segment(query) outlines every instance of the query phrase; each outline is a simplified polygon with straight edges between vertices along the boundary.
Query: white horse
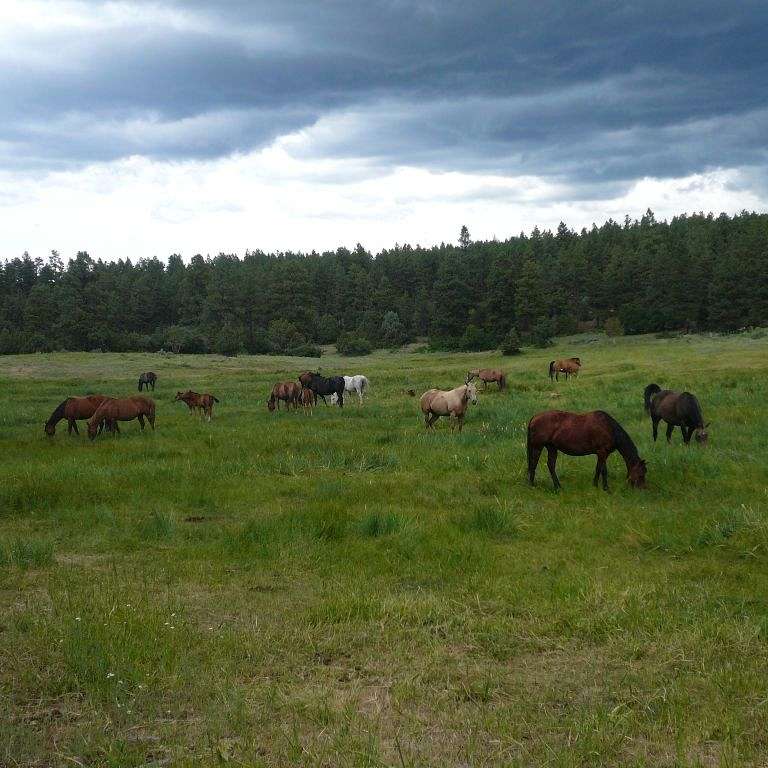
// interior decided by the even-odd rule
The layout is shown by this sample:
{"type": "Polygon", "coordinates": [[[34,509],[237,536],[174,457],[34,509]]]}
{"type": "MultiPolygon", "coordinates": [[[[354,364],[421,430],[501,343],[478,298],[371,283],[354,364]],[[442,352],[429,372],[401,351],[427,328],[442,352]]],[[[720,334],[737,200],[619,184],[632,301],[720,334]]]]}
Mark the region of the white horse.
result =
{"type": "MultiPolygon", "coordinates": [[[[357,393],[359,400],[359,404],[363,405],[363,396],[370,386],[369,381],[365,375],[355,375],[353,376],[343,376],[345,384],[345,394],[357,393]]],[[[331,396],[331,402],[335,403],[337,399],[337,395],[334,392],[331,396]]]]}

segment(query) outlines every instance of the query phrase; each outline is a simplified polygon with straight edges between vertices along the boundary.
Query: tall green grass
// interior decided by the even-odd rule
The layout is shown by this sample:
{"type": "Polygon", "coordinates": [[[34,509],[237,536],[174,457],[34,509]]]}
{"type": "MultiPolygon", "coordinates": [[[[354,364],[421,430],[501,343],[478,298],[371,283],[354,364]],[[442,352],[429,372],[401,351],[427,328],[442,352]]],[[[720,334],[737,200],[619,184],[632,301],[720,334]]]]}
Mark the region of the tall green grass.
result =
{"type": "Polygon", "coordinates": [[[575,337],[511,359],[479,354],[383,353],[360,359],[321,358],[323,372],[366,373],[373,385],[367,405],[270,415],[264,403],[274,381],[294,377],[307,361],[278,358],[60,354],[0,358],[0,378],[6,403],[0,424],[0,765],[340,765],[755,766],[764,763],[764,670],[768,661],[768,444],[768,339],[754,334],[728,337],[630,338],[575,337]],[[621,459],[609,460],[610,493],[592,488],[594,458],[559,457],[562,493],[554,494],[543,458],[533,489],[525,482],[525,427],[532,413],[549,408],[609,411],[625,426],[649,465],[647,490],[628,489],[621,459]],[[126,423],[119,438],[44,437],[41,425],[62,397],[84,391],[132,394],[137,373],[150,368],[158,373],[156,432],[126,423]],[[439,421],[434,433],[425,432],[417,403],[404,389],[455,386],[480,364],[506,369],[510,391],[481,393],[459,436],[439,421]],[[712,427],[707,448],[653,442],[641,395],[648,382],[695,392],[712,427]],[[186,387],[213,392],[221,401],[210,424],[191,417],[171,397],[186,387]],[[578,353],[585,365],[579,378],[551,384],[546,373],[549,359],[578,353]]]}

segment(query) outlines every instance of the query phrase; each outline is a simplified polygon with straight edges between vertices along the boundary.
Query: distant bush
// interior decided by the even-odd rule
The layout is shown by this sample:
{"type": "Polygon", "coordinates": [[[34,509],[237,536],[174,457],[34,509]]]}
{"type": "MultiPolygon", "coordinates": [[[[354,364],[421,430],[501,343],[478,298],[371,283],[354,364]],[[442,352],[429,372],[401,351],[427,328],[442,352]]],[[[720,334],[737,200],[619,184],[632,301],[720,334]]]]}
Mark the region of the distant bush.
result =
{"type": "Polygon", "coordinates": [[[516,328],[512,328],[505,337],[501,345],[501,351],[503,355],[508,356],[521,354],[521,341],[520,336],[516,328]]]}
{"type": "Polygon", "coordinates": [[[370,354],[372,350],[370,342],[366,338],[350,333],[343,333],[338,338],[336,344],[338,353],[345,356],[361,356],[370,354]]]}
{"type": "Polygon", "coordinates": [[[322,354],[322,350],[319,347],[309,343],[304,343],[286,350],[284,354],[288,356],[305,357],[319,358],[322,354]]]}
{"type": "Polygon", "coordinates": [[[552,321],[548,318],[541,318],[534,323],[528,333],[528,339],[530,343],[539,348],[545,348],[551,345],[554,334],[554,329],[552,321]]]}
{"type": "Polygon", "coordinates": [[[470,324],[466,328],[462,336],[457,340],[455,348],[459,351],[465,352],[484,351],[490,350],[496,347],[496,343],[490,334],[474,325],[470,324]]]}
{"type": "Polygon", "coordinates": [[[624,328],[619,318],[615,316],[611,316],[605,320],[604,329],[607,336],[611,337],[624,336],[624,328]]]}

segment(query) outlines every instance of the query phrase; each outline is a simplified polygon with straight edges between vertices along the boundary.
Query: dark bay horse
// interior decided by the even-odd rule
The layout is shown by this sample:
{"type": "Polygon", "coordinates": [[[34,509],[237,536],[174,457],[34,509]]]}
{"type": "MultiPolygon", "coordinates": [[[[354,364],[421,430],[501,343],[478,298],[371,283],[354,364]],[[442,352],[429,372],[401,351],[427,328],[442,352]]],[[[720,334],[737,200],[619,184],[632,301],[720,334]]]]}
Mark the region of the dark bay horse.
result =
{"type": "Polygon", "coordinates": [[[658,424],[660,420],[664,420],[667,424],[666,436],[667,442],[671,442],[671,437],[675,426],[679,426],[683,434],[684,445],[688,445],[694,431],[696,441],[701,444],[707,443],[708,435],[706,429],[710,424],[704,424],[702,413],[698,400],[694,395],[688,392],[679,393],[671,390],[662,390],[659,385],[652,383],[647,386],[644,391],[644,401],[645,409],[652,419],[653,440],[657,441],[658,424]]]}
{"type": "Polygon", "coordinates": [[[45,425],[45,433],[50,436],[55,435],[56,424],[63,419],[68,420],[68,435],[74,433],[80,435],[76,421],[91,418],[97,409],[107,397],[103,395],[90,395],[83,397],[71,397],[64,400],[53,412],[45,425]]]}
{"type": "Polygon", "coordinates": [[[88,434],[91,441],[95,438],[100,426],[105,422],[113,424],[115,433],[119,432],[117,421],[128,421],[138,419],[143,432],[144,427],[144,419],[147,418],[154,431],[155,413],[155,404],[152,399],[144,396],[132,396],[123,399],[108,398],[99,406],[88,422],[88,434]]]}
{"type": "Polygon", "coordinates": [[[315,396],[320,396],[325,402],[325,395],[336,394],[339,407],[343,407],[343,398],[345,387],[344,376],[324,377],[316,372],[307,371],[301,374],[298,379],[302,387],[311,389],[315,396]]]}
{"type": "Polygon", "coordinates": [[[149,372],[145,372],[140,375],[138,383],[138,391],[141,392],[144,386],[148,391],[150,386],[151,386],[153,392],[155,389],[155,384],[157,379],[157,375],[153,372],[149,372]]]}
{"type": "Polygon", "coordinates": [[[216,397],[208,393],[201,394],[188,390],[184,392],[177,391],[174,402],[181,401],[188,406],[190,413],[198,412],[202,416],[207,416],[208,421],[211,421],[213,408],[213,404],[220,402],[216,397]]]}
{"type": "Polygon", "coordinates": [[[286,409],[290,410],[290,406],[293,405],[294,409],[298,407],[302,392],[302,387],[294,382],[290,381],[286,382],[279,382],[275,384],[267,403],[269,411],[272,412],[277,408],[279,411],[279,402],[283,400],[286,404],[286,409]]]}
{"type": "Polygon", "coordinates": [[[564,373],[567,381],[569,375],[577,376],[581,366],[580,358],[576,357],[572,357],[566,359],[551,361],[549,365],[549,376],[551,380],[559,380],[559,373],[564,373]]]}
{"type": "Polygon", "coordinates": [[[556,491],[561,486],[556,473],[557,450],[569,455],[578,456],[597,454],[597,462],[593,482],[596,488],[601,475],[604,490],[608,490],[607,471],[607,458],[614,451],[618,451],[625,461],[629,483],[634,487],[641,488],[645,485],[646,463],[639,456],[635,444],[624,429],[614,418],[604,411],[597,411],[581,414],[559,411],[547,411],[533,416],[528,425],[527,442],[528,476],[530,484],[534,485],[536,468],[542,451],[545,447],[548,453],[547,464],[556,491]]]}
{"type": "Polygon", "coordinates": [[[487,389],[487,383],[496,382],[500,391],[506,389],[506,377],[502,370],[494,369],[474,369],[469,372],[468,376],[471,378],[477,378],[484,383],[483,389],[487,389]]]}

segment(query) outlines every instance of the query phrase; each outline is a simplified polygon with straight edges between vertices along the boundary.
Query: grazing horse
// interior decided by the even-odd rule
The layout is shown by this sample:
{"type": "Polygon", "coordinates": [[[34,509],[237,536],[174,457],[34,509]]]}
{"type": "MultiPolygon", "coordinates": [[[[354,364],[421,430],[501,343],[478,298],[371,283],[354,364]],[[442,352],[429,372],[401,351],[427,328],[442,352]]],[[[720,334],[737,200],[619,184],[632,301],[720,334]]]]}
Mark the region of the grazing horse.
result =
{"type": "Polygon", "coordinates": [[[208,393],[201,394],[188,390],[185,392],[177,392],[173,402],[182,401],[189,407],[190,414],[198,411],[201,416],[206,415],[209,422],[211,421],[213,408],[213,404],[220,402],[216,397],[208,393]]]}
{"type": "MultiPolygon", "coordinates": [[[[354,375],[352,376],[343,376],[345,384],[345,393],[351,394],[356,392],[361,406],[363,403],[363,396],[370,386],[369,381],[365,375],[354,375]]],[[[335,392],[331,396],[331,403],[335,403],[337,400],[337,396],[335,392]]]]}
{"type": "Polygon", "coordinates": [[[420,401],[420,407],[425,419],[425,425],[427,429],[432,429],[435,421],[441,416],[448,416],[451,420],[451,430],[458,422],[459,432],[462,430],[465,413],[470,401],[475,405],[477,401],[477,393],[475,385],[468,376],[464,385],[448,391],[443,391],[435,389],[431,389],[422,394],[420,401]]]}
{"type": "Polygon", "coordinates": [[[298,379],[302,387],[311,389],[316,397],[320,396],[326,404],[325,395],[336,394],[337,399],[336,401],[339,407],[343,407],[343,398],[345,387],[344,377],[340,376],[328,377],[323,377],[319,373],[307,371],[301,374],[298,379]]]}
{"type": "Polygon", "coordinates": [[[140,393],[145,386],[148,392],[150,385],[153,392],[155,389],[155,384],[157,379],[157,375],[153,372],[145,372],[140,375],[138,383],[138,390],[140,393]]]}
{"type": "Polygon", "coordinates": [[[108,398],[102,395],[91,395],[83,397],[71,397],[64,400],[53,412],[44,427],[47,436],[55,436],[56,423],[65,418],[68,422],[68,434],[72,435],[72,431],[79,435],[77,421],[91,418],[101,403],[108,398]]]}
{"type": "Polygon", "coordinates": [[[557,450],[573,456],[597,454],[597,462],[593,482],[596,488],[601,475],[604,490],[608,490],[607,458],[614,451],[618,451],[626,462],[628,480],[633,487],[640,488],[645,485],[646,463],[639,456],[636,446],[625,430],[614,418],[604,411],[597,411],[581,414],[553,410],[537,414],[529,421],[527,436],[528,481],[532,486],[535,481],[535,472],[542,450],[546,447],[548,454],[547,464],[556,491],[561,487],[556,472],[557,450]]]}
{"type": "Polygon", "coordinates": [[[688,445],[694,432],[697,443],[702,444],[706,443],[708,439],[708,434],[706,430],[709,424],[704,424],[701,408],[696,397],[688,392],[679,393],[671,390],[662,390],[657,384],[653,383],[647,386],[644,391],[644,399],[645,409],[652,419],[653,439],[657,440],[658,423],[661,419],[667,422],[666,438],[669,444],[675,426],[679,426],[683,434],[684,445],[688,445]]]}
{"type": "Polygon", "coordinates": [[[305,413],[308,412],[311,414],[314,405],[316,401],[314,394],[310,388],[302,388],[300,394],[299,403],[303,406],[305,413]]]}
{"type": "Polygon", "coordinates": [[[475,369],[470,371],[468,375],[470,379],[477,378],[481,380],[484,386],[483,388],[484,392],[489,382],[497,382],[499,391],[506,389],[506,376],[501,370],[495,369],[475,369]]]}
{"type": "Polygon", "coordinates": [[[272,412],[277,408],[279,411],[279,403],[282,399],[286,404],[286,407],[289,411],[291,403],[297,409],[301,393],[301,387],[291,380],[286,382],[279,382],[275,384],[267,403],[269,411],[272,412]]]}
{"type": "Polygon", "coordinates": [[[549,365],[549,376],[551,380],[559,380],[559,373],[564,373],[567,381],[569,375],[577,376],[581,366],[580,358],[575,357],[553,361],[549,365]]]}
{"type": "Polygon", "coordinates": [[[88,422],[88,434],[91,441],[95,438],[101,424],[105,422],[113,424],[114,428],[113,432],[118,433],[117,422],[138,419],[143,432],[144,429],[144,418],[146,417],[154,431],[155,413],[155,402],[150,398],[143,396],[133,396],[121,399],[108,398],[100,405],[88,422]]]}

